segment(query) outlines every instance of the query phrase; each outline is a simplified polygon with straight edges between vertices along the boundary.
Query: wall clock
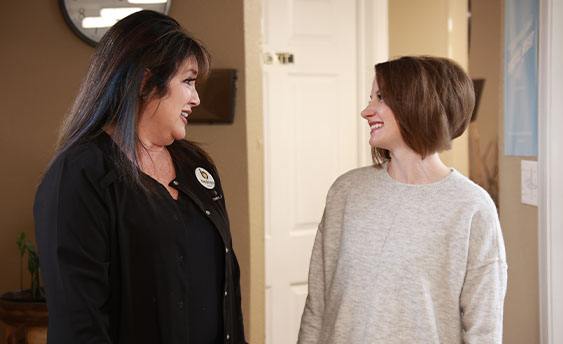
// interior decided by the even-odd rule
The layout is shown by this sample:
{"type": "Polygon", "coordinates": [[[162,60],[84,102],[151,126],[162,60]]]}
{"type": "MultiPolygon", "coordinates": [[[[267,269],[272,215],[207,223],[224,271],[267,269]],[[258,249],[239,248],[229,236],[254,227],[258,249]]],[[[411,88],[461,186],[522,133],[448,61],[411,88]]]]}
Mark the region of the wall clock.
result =
{"type": "Polygon", "coordinates": [[[79,37],[90,45],[95,46],[108,29],[120,19],[130,14],[144,9],[148,9],[167,14],[170,7],[171,0],[59,0],[59,4],[66,22],[79,37]]]}

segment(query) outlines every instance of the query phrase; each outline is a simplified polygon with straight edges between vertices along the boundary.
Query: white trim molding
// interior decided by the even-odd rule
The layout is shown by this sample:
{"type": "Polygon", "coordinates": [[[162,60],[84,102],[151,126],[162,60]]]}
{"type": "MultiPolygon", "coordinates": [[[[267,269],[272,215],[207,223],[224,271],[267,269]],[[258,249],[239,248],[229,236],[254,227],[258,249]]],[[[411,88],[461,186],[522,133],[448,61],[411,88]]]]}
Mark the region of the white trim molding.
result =
{"type": "Polygon", "coordinates": [[[558,344],[563,343],[563,96],[563,27],[563,2],[559,0],[540,0],[539,76],[539,169],[539,258],[540,321],[540,335],[542,344],[558,344]]]}
{"type": "Polygon", "coordinates": [[[357,40],[358,46],[357,59],[357,87],[358,143],[358,163],[360,167],[372,164],[371,153],[371,149],[369,145],[369,132],[366,124],[359,114],[367,104],[369,99],[369,94],[375,72],[374,68],[375,64],[388,60],[389,56],[388,4],[388,0],[357,0],[357,40]]]}

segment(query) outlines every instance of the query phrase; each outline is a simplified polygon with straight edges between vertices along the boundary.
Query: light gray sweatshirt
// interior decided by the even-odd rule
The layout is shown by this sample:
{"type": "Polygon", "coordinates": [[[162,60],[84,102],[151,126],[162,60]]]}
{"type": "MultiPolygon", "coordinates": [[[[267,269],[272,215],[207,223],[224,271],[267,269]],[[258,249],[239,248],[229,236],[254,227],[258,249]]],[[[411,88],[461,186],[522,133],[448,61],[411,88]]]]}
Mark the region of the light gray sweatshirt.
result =
{"type": "Polygon", "coordinates": [[[503,306],[507,281],[507,269],[504,244],[495,205],[485,191],[455,170],[447,177],[436,183],[417,185],[399,183],[390,177],[385,168],[364,167],[349,172],[338,178],[329,191],[324,214],[317,233],[311,259],[309,278],[309,291],[301,323],[298,344],[373,343],[477,343],[502,343],[503,306]]]}

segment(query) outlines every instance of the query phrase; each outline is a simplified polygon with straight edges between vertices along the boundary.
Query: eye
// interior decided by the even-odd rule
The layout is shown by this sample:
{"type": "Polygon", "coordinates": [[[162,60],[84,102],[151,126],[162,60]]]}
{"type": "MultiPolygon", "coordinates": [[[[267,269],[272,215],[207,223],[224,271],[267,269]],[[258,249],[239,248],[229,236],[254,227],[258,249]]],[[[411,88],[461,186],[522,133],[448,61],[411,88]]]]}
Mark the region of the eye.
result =
{"type": "Polygon", "coordinates": [[[380,92],[377,92],[376,95],[377,99],[379,102],[383,102],[383,97],[380,92]]]}
{"type": "Polygon", "coordinates": [[[188,78],[183,81],[183,82],[190,86],[195,86],[196,78],[188,78]]]}

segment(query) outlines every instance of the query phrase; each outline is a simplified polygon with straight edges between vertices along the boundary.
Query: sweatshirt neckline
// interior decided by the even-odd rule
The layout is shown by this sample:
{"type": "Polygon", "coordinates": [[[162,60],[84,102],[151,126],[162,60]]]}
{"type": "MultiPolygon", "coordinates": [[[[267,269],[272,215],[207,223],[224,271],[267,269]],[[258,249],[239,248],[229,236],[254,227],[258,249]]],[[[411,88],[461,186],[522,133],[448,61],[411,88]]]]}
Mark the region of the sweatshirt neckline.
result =
{"type": "Polygon", "coordinates": [[[379,171],[382,178],[387,184],[389,184],[401,187],[413,189],[421,189],[432,188],[440,186],[445,184],[454,179],[459,172],[455,169],[449,166],[450,173],[446,176],[439,180],[431,183],[415,184],[406,183],[398,181],[390,176],[387,169],[387,164],[382,166],[381,171],[379,171]]]}

